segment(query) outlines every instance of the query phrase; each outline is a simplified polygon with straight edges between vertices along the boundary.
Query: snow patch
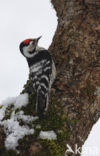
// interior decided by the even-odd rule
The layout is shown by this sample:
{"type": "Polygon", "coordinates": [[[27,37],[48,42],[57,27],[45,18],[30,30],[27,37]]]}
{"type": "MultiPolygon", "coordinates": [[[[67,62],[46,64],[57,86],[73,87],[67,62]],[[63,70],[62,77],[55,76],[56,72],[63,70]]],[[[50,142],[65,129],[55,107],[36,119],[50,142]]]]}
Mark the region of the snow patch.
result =
{"type": "Polygon", "coordinates": [[[16,97],[8,98],[1,103],[0,106],[2,106],[2,108],[0,110],[0,122],[2,120],[5,114],[5,111],[8,106],[11,106],[12,103],[14,105],[14,109],[19,108],[23,107],[21,106],[26,106],[28,102],[28,94],[26,93],[24,94],[22,94],[16,97]]]}
{"type": "Polygon", "coordinates": [[[53,131],[41,131],[39,136],[42,140],[43,139],[56,140],[57,138],[57,137],[56,133],[52,130],[53,131]]]}
{"type": "Polygon", "coordinates": [[[22,106],[26,106],[28,103],[28,94],[26,93],[24,94],[22,94],[16,97],[16,102],[14,104],[15,108],[21,108],[22,106]]]}
{"type": "Polygon", "coordinates": [[[33,134],[34,132],[34,130],[33,129],[29,129],[29,127],[27,126],[20,126],[18,121],[13,118],[6,120],[2,122],[3,127],[4,125],[6,136],[7,136],[5,141],[5,145],[6,149],[9,149],[7,150],[12,149],[16,149],[16,148],[18,145],[18,140],[22,138],[26,135],[33,134]]]}
{"type": "Polygon", "coordinates": [[[15,113],[15,111],[17,108],[21,108],[22,106],[26,106],[28,102],[28,94],[24,93],[26,94],[22,94],[14,98],[13,96],[13,98],[9,98],[6,100],[2,102],[0,112],[0,126],[1,124],[4,128],[5,133],[6,135],[5,146],[8,150],[11,149],[16,149],[16,148],[18,145],[18,140],[22,138],[26,135],[29,135],[34,133],[34,129],[32,128],[31,130],[27,124],[38,119],[38,118],[36,115],[35,117],[28,115],[24,115],[24,112],[22,111],[18,111],[20,112],[15,113]],[[5,115],[5,112],[8,106],[11,106],[13,103],[13,111],[12,111],[10,119],[4,120],[3,119],[5,115]],[[24,126],[20,126],[19,122],[17,121],[21,120],[26,123],[25,124],[24,126]]]}
{"type": "Polygon", "coordinates": [[[24,112],[22,111],[18,111],[20,112],[16,113],[16,117],[17,119],[21,119],[23,122],[28,123],[29,123],[38,119],[39,118],[37,116],[33,116],[35,117],[28,115],[24,115],[24,112]]]}

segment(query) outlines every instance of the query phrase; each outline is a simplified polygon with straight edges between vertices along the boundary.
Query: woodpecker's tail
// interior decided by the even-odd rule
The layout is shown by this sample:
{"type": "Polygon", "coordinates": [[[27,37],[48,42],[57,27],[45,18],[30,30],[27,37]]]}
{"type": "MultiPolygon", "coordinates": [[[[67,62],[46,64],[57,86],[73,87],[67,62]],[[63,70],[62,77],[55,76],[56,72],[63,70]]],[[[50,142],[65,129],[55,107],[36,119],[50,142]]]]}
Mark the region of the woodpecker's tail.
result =
{"type": "Polygon", "coordinates": [[[38,116],[39,116],[39,118],[43,117],[46,109],[48,100],[47,95],[45,95],[40,91],[42,90],[38,91],[37,96],[36,108],[38,116]]]}

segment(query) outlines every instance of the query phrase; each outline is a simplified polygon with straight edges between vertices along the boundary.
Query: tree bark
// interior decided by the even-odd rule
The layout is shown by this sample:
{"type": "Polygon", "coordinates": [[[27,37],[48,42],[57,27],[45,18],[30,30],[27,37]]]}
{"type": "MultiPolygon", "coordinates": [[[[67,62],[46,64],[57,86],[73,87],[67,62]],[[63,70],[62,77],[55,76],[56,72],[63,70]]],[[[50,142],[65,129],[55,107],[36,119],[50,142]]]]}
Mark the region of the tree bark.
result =
{"type": "MultiPolygon", "coordinates": [[[[4,146],[4,141],[5,135],[1,126],[0,135],[1,133],[0,142],[0,155],[4,156],[5,153],[7,156],[14,155],[27,156],[25,155],[34,156],[77,156],[81,153],[76,153],[66,152],[67,146],[66,148],[67,143],[75,152],[75,146],[77,143],[77,147],[82,147],[90,132],[93,125],[96,123],[100,116],[100,24],[100,0],[51,0],[52,3],[57,13],[58,20],[58,24],[57,29],[54,36],[53,41],[49,49],[55,62],[57,70],[57,77],[51,92],[50,106],[44,118],[33,124],[32,126],[35,127],[35,135],[25,137],[19,141],[19,145],[17,148],[20,152],[20,154],[15,154],[15,151],[12,155],[12,150],[7,152],[4,146]],[[42,140],[38,137],[41,130],[45,131],[48,130],[54,130],[57,135],[57,140],[42,140]],[[42,129],[36,129],[39,124],[42,129]]],[[[23,109],[25,113],[30,115],[34,115],[35,104],[35,95],[30,81],[28,81],[22,93],[27,92],[29,93],[29,102],[28,107],[23,109]]]]}
{"type": "Polygon", "coordinates": [[[80,147],[82,147],[90,132],[93,125],[96,123],[100,116],[100,1],[98,0],[51,0],[52,3],[57,13],[58,19],[58,24],[56,32],[51,45],[49,49],[52,53],[52,54],[55,59],[57,69],[56,92],[57,97],[60,101],[62,105],[64,110],[64,114],[74,123],[72,124],[66,123],[70,130],[71,136],[66,140],[66,144],[68,144],[74,148],[76,143],[80,147]]]}

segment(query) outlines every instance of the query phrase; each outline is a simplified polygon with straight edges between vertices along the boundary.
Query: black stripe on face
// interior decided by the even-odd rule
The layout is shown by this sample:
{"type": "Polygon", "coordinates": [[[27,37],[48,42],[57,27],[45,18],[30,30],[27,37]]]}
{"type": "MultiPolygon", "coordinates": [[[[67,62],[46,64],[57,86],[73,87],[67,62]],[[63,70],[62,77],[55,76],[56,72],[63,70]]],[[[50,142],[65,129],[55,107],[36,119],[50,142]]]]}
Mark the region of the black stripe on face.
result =
{"type": "Polygon", "coordinates": [[[35,47],[32,51],[28,51],[29,54],[33,54],[35,51],[35,47]]]}

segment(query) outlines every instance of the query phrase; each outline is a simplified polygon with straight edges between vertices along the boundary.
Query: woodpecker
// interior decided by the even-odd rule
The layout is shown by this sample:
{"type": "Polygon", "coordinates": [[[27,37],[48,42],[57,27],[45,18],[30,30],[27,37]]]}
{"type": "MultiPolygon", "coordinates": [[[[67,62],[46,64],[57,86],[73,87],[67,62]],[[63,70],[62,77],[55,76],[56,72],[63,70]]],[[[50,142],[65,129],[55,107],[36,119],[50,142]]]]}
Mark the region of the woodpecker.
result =
{"type": "Polygon", "coordinates": [[[51,88],[54,81],[56,77],[56,70],[54,62],[49,52],[49,51],[44,48],[38,46],[38,42],[41,37],[41,36],[35,39],[27,39],[21,42],[19,47],[22,54],[26,59],[28,63],[30,74],[30,79],[32,83],[34,91],[36,92],[36,110],[39,117],[42,117],[47,110],[48,109],[49,97],[51,88]]]}

